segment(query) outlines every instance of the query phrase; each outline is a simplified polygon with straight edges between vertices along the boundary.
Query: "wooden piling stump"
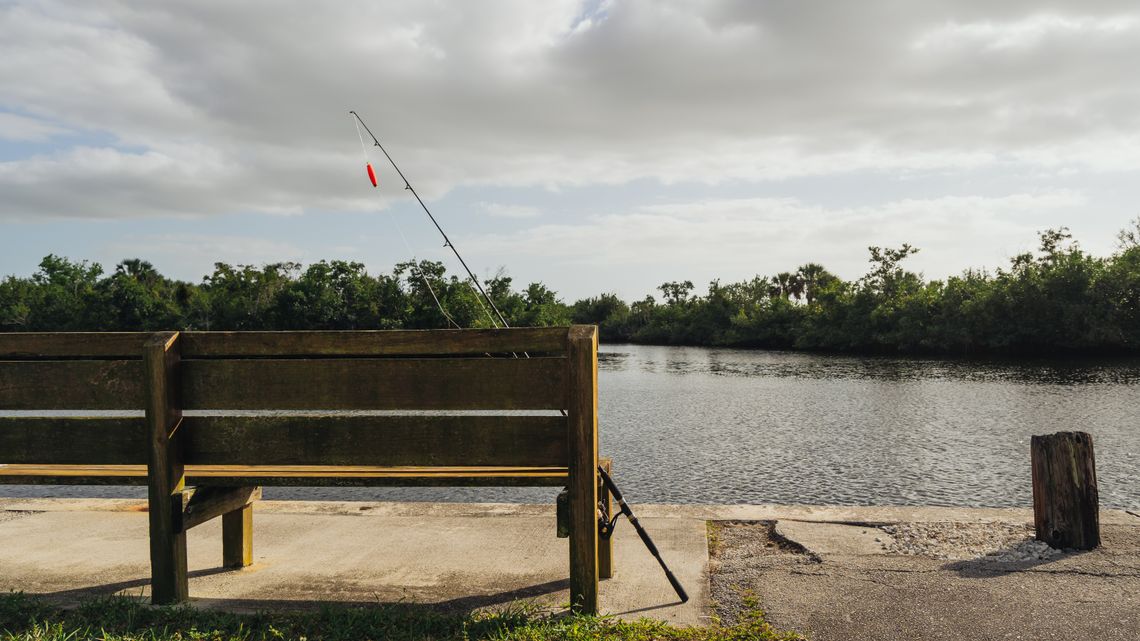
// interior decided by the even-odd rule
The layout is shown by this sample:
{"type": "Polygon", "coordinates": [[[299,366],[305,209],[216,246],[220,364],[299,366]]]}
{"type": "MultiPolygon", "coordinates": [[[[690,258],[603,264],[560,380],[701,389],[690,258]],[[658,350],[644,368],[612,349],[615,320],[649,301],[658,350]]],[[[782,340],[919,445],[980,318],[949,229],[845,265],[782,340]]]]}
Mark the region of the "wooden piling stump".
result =
{"type": "Polygon", "coordinates": [[[1058,549],[1090,550],[1100,545],[1098,493],[1092,437],[1086,432],[1059,432],[1051,435],[1033,436],[1031,440],[1031,455],[1033,498],[1036,538],[1058,549]]]}

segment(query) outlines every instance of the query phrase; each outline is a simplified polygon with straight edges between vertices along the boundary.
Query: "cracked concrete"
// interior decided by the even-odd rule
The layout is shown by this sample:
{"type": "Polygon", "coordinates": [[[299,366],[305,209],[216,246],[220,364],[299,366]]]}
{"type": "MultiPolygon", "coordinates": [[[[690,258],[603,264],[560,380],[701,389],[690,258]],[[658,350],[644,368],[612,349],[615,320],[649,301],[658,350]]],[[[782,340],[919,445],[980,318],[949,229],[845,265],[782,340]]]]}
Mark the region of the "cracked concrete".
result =
{"type": "Polygon", "coordinates": [[[775,535],[803,546],[808,551],[817,556],[830,555],[870,555],[885,554],[884,544],[891,542],[893,537],[878,528],[869,526],[811,522],[791,520],[778,520],[773,527],[775,535]]]}
{"type": "Polygon", "coordinates": [[[715,609],[726,621],[732,621],[748,593],[754,594],[774,625],[804,632],[815,641],[852,640],[1034,639],[1039,641],[1085,639],[1133,641],[1140,638],[1140,523],[1115,520],[1102,526],[1103,547],[1090,552],[1065,554],[1048,560],[1002,562],[987,558],[952,561],[917,555],[890,554],[871,545],[877,529],[865,526],[779,522],[721,524],[717,529],[718,545],[711,561],[713,571],[711,592],[715,609]]]}

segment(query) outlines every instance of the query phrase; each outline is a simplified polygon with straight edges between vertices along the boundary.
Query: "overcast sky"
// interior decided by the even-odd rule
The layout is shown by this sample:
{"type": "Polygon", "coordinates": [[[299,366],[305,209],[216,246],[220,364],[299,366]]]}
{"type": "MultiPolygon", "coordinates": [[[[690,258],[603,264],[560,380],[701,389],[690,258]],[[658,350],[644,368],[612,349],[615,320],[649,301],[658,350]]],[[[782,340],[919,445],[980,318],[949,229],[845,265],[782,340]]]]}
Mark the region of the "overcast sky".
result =
{"type": "Polygon", "coordinates": [[[849,279],[864,274],[868,245],[918,245],[912,266],[937,279],[974,267],[997,267],[1036,244],[1035,231],[1066,224],[1091,252],[1112,252],[1115,233],[1140,211],[1140,6],[1132,1],[826,2],[305,2],[0,2],[0,274],[28,275],[48,252],[112,265],[130,256],[149,260],[167,275],[198,281],[218,260],[234,263],[351,258],[382,272],[409,256],[395,225],[400,224],[416,256],[453,262],[392,168],[373,152],[381,188],[372,189],[348,109],[356,109],[381,139],[480,276],[504,267],[521,284],[540,279],[569,299],[608,291],[639,299],[665,280],[736,280],[819,262],[849,279]]]}

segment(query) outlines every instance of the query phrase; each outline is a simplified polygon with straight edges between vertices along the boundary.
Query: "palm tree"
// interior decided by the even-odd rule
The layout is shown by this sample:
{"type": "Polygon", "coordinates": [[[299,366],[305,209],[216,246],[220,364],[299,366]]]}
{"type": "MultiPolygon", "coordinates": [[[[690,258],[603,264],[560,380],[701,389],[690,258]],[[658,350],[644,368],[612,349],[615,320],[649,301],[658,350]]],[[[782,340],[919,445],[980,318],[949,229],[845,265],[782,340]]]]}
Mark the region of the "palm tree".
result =
{"type": "Polygon", "coordinates": [[[779,289],[780,295],[785,298],[793,298],[798,301],[802,296],[804,292],[804,282],[798,273],[780,272],[775,277],[775,281],[779,289]]]}
{"type": "Polygon", "coordinates": [[[125,259],[119,263],[116,269],[118,273],[123,274],[144,285],[151,287],[162,277],[150,262],[139,259],[125,259]]]}
{"type": "Polygon", "coordinates": [[[797,272],[803,283],[805,297],[808,305],[812,304],[816,298],[818,292],[821,287],[835,278],[822,265],[815,263],[809,263],[800,267],[797,272]]]}

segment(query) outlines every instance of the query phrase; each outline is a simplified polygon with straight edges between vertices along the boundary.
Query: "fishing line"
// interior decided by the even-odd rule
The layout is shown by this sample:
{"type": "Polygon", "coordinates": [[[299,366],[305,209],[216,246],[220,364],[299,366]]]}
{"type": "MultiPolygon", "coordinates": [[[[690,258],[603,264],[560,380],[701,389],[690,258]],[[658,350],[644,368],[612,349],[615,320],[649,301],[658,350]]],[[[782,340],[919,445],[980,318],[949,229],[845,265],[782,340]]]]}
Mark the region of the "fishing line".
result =
{"type": "MultiPolygon", "coordinates": [[[[428,210],[421,199],[419,202],[428,214],[432,221],[443,236],[445,241],[445,247],[451,247],[454,252],[461,262],[471,278],[468,282],[468,286],[475,295],[475,299],[480,308],[490,321],[493,328],[499,329],[500,325],[484,304],[480,294],[487,296],[486,292],[482,290],[481,286],[477,291],[472,284],[473,281],[478,286],[478,282],[467,267],[461,256],[459,256],[457,251],[450,243],[450,241],[439,225],[428,210]]],[[[365,159],[369,177],[375,187],[377,183],[374,172],[370,162],[366,147],[360,127],[363,125],[367,131],[368,128],[353,110],[349,114],[354,123],[365,159]]],[[[369,129],[369,135],[373,137],[376,146],[380,146],[382,150],[399,174],[405,181],[405,189],[412,191],[419,201],[418,195],[391,158],[383,148],[369,129]]],[[[401,236],[404,240],[404,243],[408,250],[409,254],[413,253],[397,222],[397,228],[401,236]]],[[[504,326],[508,326],[504,318],[499,314],[504,326]]],[[[452,322],[457,328],[461,328],[459,325],[452,320],[452,322]]],[[[494,305],[488,296],[488,302],[494,305]]],[[[394,215],[392,220],[395,221],[394,215]]],[[[496,313],[499,313],[496,308],[496,313]]],[[[441,306],[441,312],[443,311],[441,306]]]]}
{"type": "Polygon", "coordinates": [[[365,142],[363,138],[363,133],[361,132],[359,123],[354,119],[350,115],[350,119],[353,121],[355,129],[359,139],[363,156],[367,165],[371,164],[370,163],[370,159],[368,155],[366,146],[365,142]]]}
{"type": "MultiPolygon", "coordinates": [[[[434,216],[408,180],[404,175],[396,163],[367,125],[355,111],[349,111],[350,115],[354,117],[374,141],[374,146],[379,147],[382,152],[401,178],[405,183],[405,189],[411,192],[444,240],[444,246],[450,249],[463,267],[473,284],[486,303],[495,314],[503,327],[509,327],[509,324],[497,306],[481,284],[442,228],[434,216]]],[[[494,325],[494,317],[492,319],[494,325]]]]}
{"type": "Polygon", "coordinates": [[[418,275],[428,290],[438,309],[448,322],[457,329],[462,329],[462,326],[454,320],[452,316],[447,312],[431,285],[429,280],[418,266],[414,253],[394,214],[388,209],[387,213],[402,240],[408,254],[412,257],[411,266],[414,275],[418,275]]]}
{"type": "MultiPolygon", "coordinates": [[[[349,116],[352,120],[358,136],[365,161],[368,175],[374,187],[379,185],[367,151],[367,147],[360,128],[362,123],[358,116],[353,119],[354,113],[350,112],[349,116]]],[[[478,291],[468,282],[468,286],[475,295],[475,299],[481,309],[490,321],[492,326],[497,329],[499,325],[483,303],[478,291]]],[[[398,231],[409,254],[415,256],[394,214],[387,210],[398,231]]],[[[457,329],[463,328],[451,318],[443,308],[433,290],[432,295],[441,311],[457,329]]]]}
{"type": "MultiPolygon", "coordinates": [[[[413,251],[396,217],[389,208],[384,208],[396,229],[411,259],[410,267],[414,276],[418,276],[425,286],[438,309],[450,325],[458,329],[463,329],[445,309],[430,282],[419,268],[413,251]]],[[[354,125],[358,134],[364,159],[369,177],[374,187],[378,185],[375,173],[371,163],[359,124],[354,119],[354,125]]]]}

